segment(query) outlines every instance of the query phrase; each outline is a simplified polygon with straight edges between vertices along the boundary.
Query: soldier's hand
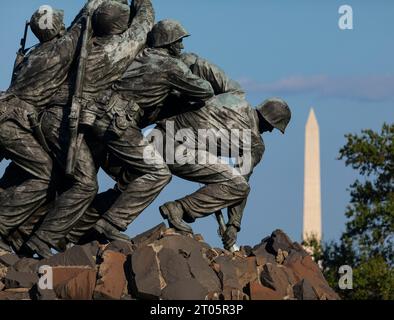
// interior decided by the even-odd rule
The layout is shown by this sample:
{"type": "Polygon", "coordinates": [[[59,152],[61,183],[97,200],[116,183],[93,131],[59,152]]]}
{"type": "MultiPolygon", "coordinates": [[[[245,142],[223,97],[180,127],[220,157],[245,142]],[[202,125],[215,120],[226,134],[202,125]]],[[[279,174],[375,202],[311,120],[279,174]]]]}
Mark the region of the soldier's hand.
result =
{"type": "Polygon", "coordinates": [[[238,231],[236,227],[232,225],[228,225],[226,230],[223,236],[222,240],[224,247],[226,250],[230,250],[232,246],[236,243],[237,237],[237,233],[238,231]]]}

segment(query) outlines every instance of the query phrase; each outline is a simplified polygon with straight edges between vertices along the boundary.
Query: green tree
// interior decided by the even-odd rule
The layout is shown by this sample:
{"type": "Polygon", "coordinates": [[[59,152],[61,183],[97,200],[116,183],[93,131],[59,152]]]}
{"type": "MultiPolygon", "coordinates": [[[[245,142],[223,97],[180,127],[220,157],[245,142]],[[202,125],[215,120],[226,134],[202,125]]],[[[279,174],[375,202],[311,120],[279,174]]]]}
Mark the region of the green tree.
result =
{"type": "Polygon", "coordinates": [[[332,242],[324,245],[318,258],[322,260],[325,276],[330,283],[344,299],[394,299],[394,249],[394,155],[394,124],[384,124],[380,133],[369,130],[363,130],[361,135],[346,134],[347,143],[340,151],[339,160],[345,160],[345,164],[358,171],[361,176],[350,187],[350,193],[351,199],[345,214],[348,219],[345,231],[342,235],[339,243],[332,242]],[[341,265],[350,265],[353,269],[353,290],[339,290],[338,285],[338,270],[341,265]]]}

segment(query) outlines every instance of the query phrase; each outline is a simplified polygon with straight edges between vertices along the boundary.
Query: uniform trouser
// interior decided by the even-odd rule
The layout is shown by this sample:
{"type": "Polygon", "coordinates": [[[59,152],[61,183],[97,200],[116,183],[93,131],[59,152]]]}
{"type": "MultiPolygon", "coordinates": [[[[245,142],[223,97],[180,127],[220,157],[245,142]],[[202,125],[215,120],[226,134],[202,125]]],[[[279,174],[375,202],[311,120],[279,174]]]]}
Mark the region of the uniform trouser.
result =
{"type": "Polygon", "coordinates": [[[96,136],[101,138],[106,145],[109,156],[105,169],[107,173],[116,178],[117,184],[117,190],[110,190],[97,196],[91,208],[87,211],[75,228],[74,227],[68,238],[74,242],[82,236],[89,228],[93,226],[100,216],[115,226],[120,230],[125,231],[130,223],[134,221],[144,209],[150,205],[163,189],[171,180],[171,174],[161,155],[148,141],[143,135],[140,129],[133,125],[128,126],[120,137],[109,134],[106,130],[111,119],[106,115],[97,126],[95,132],[96,136]]]}
{"type": "MultiPolygon", "coordinates": [[[[42,240],[54,247],[57,248],[60,240],[61,242],[72,228],[82,216],[93,200],[98,191],[97,172],[93,158],[89,148],[85,141],[83,141],[77,155],[74,177],[68,181],[64,179],[64,190],[56,199],[52,209],[48,213],[43,220],[35,235],[42,240]]],[[[42,129],[48,144],[58,164],[64,169],[66,165],[67,155],[69,143],[69,133],[67,117],[67,113],[60,107],[54,107],[45,111],[42,120],[42,129]]]]}
{"type": "MultiPolygon", "coordinates": [[[[250,189],[249,185],[245,178],[241,175],[230,165],[221,161],[214,155],[204,150],[188,150],[183,146],[178,146],[175,151],[177,155],[180,148],[187,154],[192,155],[189,159],[188,163],[180,163],[168,164],[172,174],[189,181],[197,182],[206,185],[195,192],[176,201],[181,204],[184,210],[184,219],[188,222],[192,222],[197,218],[204,217],[222,209],[227,208],[232,211],[232,207],[238,206],[241,202],[246,202],[250,189]]],[[[230,220],[236,220],[230,216],[230,220]]]]}
{"type": "Polygon", "coordinates": [[[30,129],[11,120],[8,120],[0,124],[0,147],[8,159],[12,160],[12,165],[7,169],[6,174],[2,180],[2,190],[0,194],[0,233],[2,237],[7,237],[9,233],[23,223],[39,208],[44,205],[47,200],[51,198],[51,183],[53,168],[51,159],[34,137],[30,129]]]}
{"type": "MultiPolygon", "coordinates": [[[[23,244],[31,235],[38,226],[43,216],[45,216],[52,206],[54,199],[56,195],[55,190],[56,184],[52,182],[59,177],[55,176],[57,177],[52,176],[52,180],[51,187],[48,193],[48,200],[46,203],[31,214],[28,219],[11,232],[9,234],[5,239],[8,241],[17,252],[21,248],[23,244]]],[[[9,188],[12,188],[24,182],[28,178],[29,174],[25,172],[22,168],[18,167],[14,162],[11,162],[9,166],[7,167],[3,176],[0,180],[0,192],[9,188]]]]}

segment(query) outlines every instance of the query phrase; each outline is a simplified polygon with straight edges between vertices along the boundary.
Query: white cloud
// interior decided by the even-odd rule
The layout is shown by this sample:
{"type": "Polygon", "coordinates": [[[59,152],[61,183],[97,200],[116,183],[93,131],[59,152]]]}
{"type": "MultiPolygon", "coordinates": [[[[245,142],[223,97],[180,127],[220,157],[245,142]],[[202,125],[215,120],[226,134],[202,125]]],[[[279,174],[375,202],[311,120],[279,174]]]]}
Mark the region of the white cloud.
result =
{"type": "Polygon", "coordinates": [[[374,76],[332,77],[321,75],[314,75],[312,76],[292,76],[269,83],[260,83],[248,78],[239,79],[239,81],[246,91],[263,93],[267,95],[281,95],[304,94],[309,94],[321,97],[336,98],[343,98],[355,100],[381,101],[386,100],[394,100],[394,76],[372,75],[374,76]]]}

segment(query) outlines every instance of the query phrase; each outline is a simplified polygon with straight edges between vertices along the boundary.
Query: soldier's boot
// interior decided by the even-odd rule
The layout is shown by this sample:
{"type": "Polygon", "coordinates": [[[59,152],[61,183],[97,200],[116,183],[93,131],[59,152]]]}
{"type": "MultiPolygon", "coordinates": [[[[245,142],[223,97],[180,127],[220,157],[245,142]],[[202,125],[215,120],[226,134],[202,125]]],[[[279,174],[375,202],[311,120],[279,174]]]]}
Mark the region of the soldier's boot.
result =
{"type": "Polygon", "coordinates": [[[193,233],[192,229],[188,224],[183,221],[184,211],[181,205],[178,203],[174,201],[175,202],[168,202],[163,205],[159,208],[161,214],[163,218],[168,220],[169,224],[169,226],[181,231],[188,233],[193,233]]]}
{"type": "Polygon", "coordinates": [[[54,255],[53,254],[50,248],[47,244],[37,237],[33,235],[22,247],[23,251],[27,251],[30,250],[33,254],[37,254],[40,258],[49,258],[54,255]]]}
{"type": "Polygon", "coordinates": [[[3,240],[1,236],[0,237],[0,252],[7,252],[7,253],[12,251],[9,245],[3,240]]]}
{"type": "Polygon", "coordinates": [[[94,225],[93,229],[97,231],[99,233],[105,236],[108,240],[113,241],[119,240],[128,242],[132,240],[130,238],[119,230],[113,225],[106,220],[102,218],[94,225]]]}

